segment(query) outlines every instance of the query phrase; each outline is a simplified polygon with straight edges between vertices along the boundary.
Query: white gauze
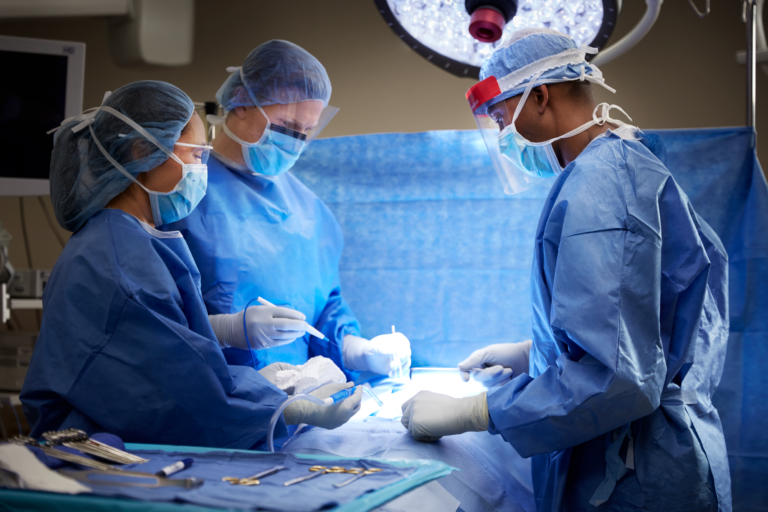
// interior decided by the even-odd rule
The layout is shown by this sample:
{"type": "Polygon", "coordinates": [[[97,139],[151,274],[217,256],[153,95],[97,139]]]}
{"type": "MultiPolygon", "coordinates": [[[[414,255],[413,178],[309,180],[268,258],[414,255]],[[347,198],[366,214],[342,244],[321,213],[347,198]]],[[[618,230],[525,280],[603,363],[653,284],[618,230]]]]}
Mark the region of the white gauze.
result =
{"type": "Polygon", "coordinates": [[[294,369],[278,371],[275,376],[275,385],[280,389],[290,394],[310,393],[318,388],[331,383],[344,383],[347,381],[346,377],[343,373],[332,360],[321,356],[316,356],[303,365],[299,365],[294,369]]]}

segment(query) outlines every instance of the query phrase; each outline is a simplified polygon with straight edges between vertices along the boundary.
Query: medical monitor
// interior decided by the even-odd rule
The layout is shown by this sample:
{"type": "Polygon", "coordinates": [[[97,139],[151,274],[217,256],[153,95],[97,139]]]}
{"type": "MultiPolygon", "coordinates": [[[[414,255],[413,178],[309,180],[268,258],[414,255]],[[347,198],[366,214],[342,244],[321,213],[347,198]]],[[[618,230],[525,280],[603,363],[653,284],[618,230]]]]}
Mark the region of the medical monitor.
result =
{"type": "Polygon", "coordinates": [[[5,150],[0,162],[0,196],[48,195],[50,159],[53,146],[53,135],[45,132],[58,126],[65,118],[81,114],[82,107],[85,55],[85,43],[79,43],[4,36],[0,35],[0,143],[5,150]]]}

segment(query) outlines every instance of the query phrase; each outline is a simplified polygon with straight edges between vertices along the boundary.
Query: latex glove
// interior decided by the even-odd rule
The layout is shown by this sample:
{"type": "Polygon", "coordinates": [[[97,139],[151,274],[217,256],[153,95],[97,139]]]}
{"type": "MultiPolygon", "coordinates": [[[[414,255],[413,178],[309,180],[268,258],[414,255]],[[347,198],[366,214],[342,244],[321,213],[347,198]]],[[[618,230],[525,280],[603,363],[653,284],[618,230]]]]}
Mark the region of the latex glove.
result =
{"type": "Polygon", "coordinates": [[[442,436],[459,434],[471,431],[484,431],[488,429],[489,417],[486,393],[464,398],[455,398],[445,395],[428,391],[421,391],[402,405],[403,416],[401,422],[417,441],[428,442],[436,441],[442,436]]]}
{"type": "MultiPolygon", "coordinates": [[[[466,359],[459,364],[459,370],[469,370],[473,368],[486,368],[480,372],[472,372],[473,378],[488,387],[504,384],[513,377],[529,371],[529,357],[532,340],[527,340],[519,343],[510,343],[494,344],[475,351],[466,359]]],[[[465,382],[469,380],[470,372],[464,371],[461,376],[465,382]]]]}
{"type": "MultiPolygon", "coordinates": [[[[290,370],[300,371],[300,367],[286,363],[279,362],[273,363],[257,371],[272,384],[277,386],[276,380],[276,376],[277,372],[281,371],[290,370]]],[[[282,390],[289,394],[293,392],[288,390],[284,389],[282,390]]]]}
{"type": "Polygon", "coordinates": [[[343,342],[343,361],[346,368],[357,371],[370,371],[377,374],[388,375],[400,368],[404,373],[410,368],[411,356],[410,343],[406,336],[401,333],[393,333],[377,336],[371,340],[351,335],[345,335],[343,342]]]}
{"type": "Polygon", "coordinates": [[[222,348],[232,347],[247,350],[248,346],[245,334],[243,317],[245,313],[248,338],[251,349],[256,350],[266,349],[291,343],[306,333],[305,315],[298,311],[279,306],[261,306],[251,306],[242,312],[232,314],[210,315],[209,318],[215,334],[222,348]]]}
{"type": "MultiPolygon", "coordinates": [[[[328,429],[334,429],[344,424],[360,410],[362,395],[362,388],[358,388],[353,395],[338,403],[328,406],[322,406],[306,400],[298,400],[288,405],[283,412],[286,424],[293,425],[304,423],[328,429]]],[[[324,399],[339,391],[353,387],[353,381],[341,384],[333,383],[322,387],[309,394],[313,396],[324,399]]]]}

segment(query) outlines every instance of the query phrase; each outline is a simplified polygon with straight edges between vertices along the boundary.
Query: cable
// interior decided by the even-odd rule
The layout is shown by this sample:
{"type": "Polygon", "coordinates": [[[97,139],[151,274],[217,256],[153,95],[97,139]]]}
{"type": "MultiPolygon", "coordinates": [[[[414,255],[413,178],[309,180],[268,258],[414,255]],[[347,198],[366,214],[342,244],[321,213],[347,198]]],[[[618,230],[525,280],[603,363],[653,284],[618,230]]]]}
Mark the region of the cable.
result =
{"type": "Polygon", "coordinates": [[[20,204],[20,217],[23,236],[27,259],[28,264],[28,268],[31,270],[33,268],[28,233],[26,225],[25,213],[24,206],[24,197],[19,198],[20,204]]]}
{"type": "Polygon", "coordinates": [[[66,242],[61,235],[53,221],[42,196],[38,196],[38,199],[48,224],[52,231],[54,235],[63,249],[66,243],[66,242]]]}
{"type": "Polygon", "coordinates": [[[247,304],[243,312],[243,320],[244,332],[247,345],[252,359],[253,367],[256,371],[256,363],[255,358],[253,354],[253,350],[251,348],[248,337],[248,333],[246,321],[247,311],[248,307],[255,301],[258,300],[258,296],[257,298],[251,299],[247,304]]]}
{"type": "Polygon", "coordinates": [[[23,434],[19,418],[14,404],[10,403],[11,408],[12,408],[17,425],[19,436],[22,436],[23,434]]]}
{"type": "Polygon", "coordinates": [[[710,12],[710,0],[706,0],[706,7],[704,12],[699,11],[698,7],[695,5],[694,0],[688,0],[691,6],[696,14],[699,18],[703,18],[707,16],[710,12]]]}

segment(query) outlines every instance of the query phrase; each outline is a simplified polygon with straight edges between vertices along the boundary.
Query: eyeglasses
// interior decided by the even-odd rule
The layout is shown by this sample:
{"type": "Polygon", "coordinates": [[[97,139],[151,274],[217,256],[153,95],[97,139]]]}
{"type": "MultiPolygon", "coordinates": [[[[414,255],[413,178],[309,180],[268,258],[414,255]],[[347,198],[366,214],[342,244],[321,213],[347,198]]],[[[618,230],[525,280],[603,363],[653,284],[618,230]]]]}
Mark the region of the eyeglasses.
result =
{"type": "Polygon", "coordinates": [[[206,144],[205,145],[185,143],[177,142],[173,145],[186,147],[195,148],[193,152],[194,156],[199,159],[201,164],[206,164],[209,157],[212,149],[212,145],[206,144]]]}

